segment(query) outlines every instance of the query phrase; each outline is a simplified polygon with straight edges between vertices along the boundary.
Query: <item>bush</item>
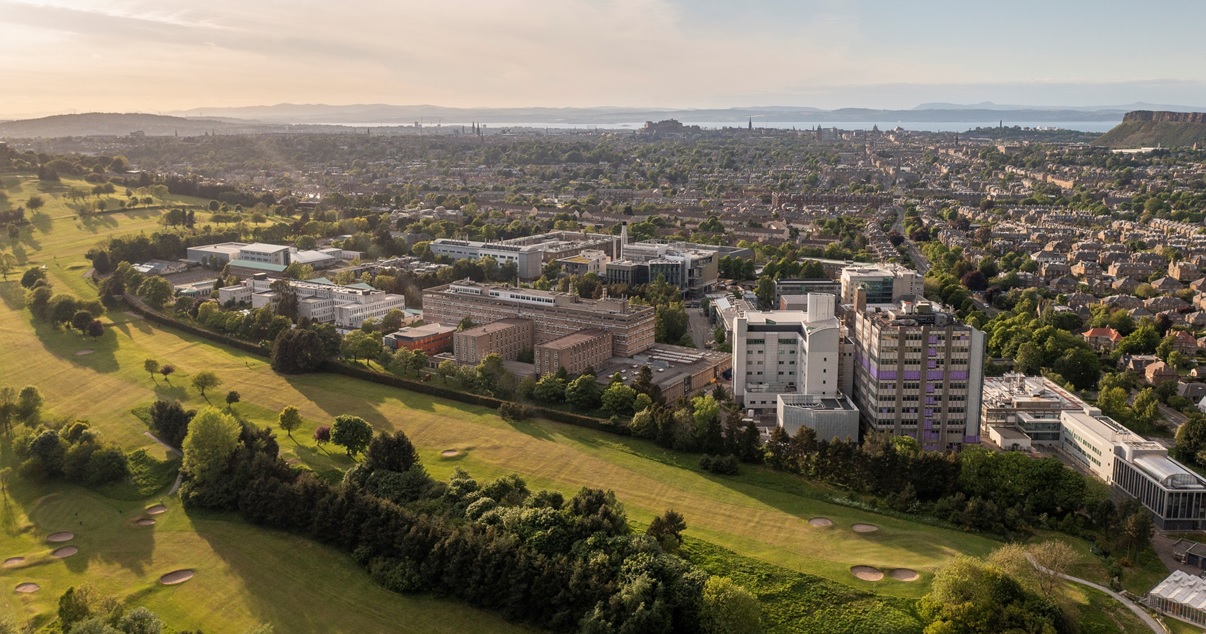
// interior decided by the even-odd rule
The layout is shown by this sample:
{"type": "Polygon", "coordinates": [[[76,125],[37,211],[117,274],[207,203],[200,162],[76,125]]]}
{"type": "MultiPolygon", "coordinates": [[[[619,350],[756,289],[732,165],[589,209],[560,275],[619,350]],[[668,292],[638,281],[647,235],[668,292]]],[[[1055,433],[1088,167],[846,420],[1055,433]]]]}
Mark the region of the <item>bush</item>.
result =
{"type": "Polygon", "coordinates": [[[739,462],[736,456],[731,455],[723,456],[713,456],[706,454],[700,457],[699,466],[706,471],[722,475],[737,475],[739,472],[739,462]]]}
{"type": "Polygon", "coordinates": [[[499,415],[506,420],[513,421],[521,421],[526,419],[530,416],[530,411],[528,407],[522,404],[510,402],[503,402],[498,408],[499,415]]]}

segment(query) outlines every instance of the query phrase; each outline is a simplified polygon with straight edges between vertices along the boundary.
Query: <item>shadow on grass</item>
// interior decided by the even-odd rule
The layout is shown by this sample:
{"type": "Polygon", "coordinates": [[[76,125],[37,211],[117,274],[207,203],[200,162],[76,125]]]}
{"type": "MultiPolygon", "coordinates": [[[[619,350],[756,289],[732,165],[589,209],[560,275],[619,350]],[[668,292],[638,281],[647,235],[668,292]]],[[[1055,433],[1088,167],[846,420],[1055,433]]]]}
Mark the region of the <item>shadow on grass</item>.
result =
{"type": "Polygon", "coordinates": [[[518,421],[508,420],[504,419],[510,426],[514,430],[538,440],[549,441],[553,441],[554,437],[542,422],[528,420],[518,421]]]}
{"type": "Polygon", "coordinates": [[[103,335],[98,338],[89,337],[67,330],[60,330],[44,323],[34,322],[34,330],[39,340],[47,351],[60,358],[101,373],[109,373],[117,371],[119,367],[115,354],[117,346],[117,334],[110,329],[106,329],[103,335]]]}
{"type": "Polygon", "coordinates": [[[50,215],[43,212],[39,212],[34,214],[30,220],[33,227],[38,231],[42,233],[48,233],[53,229],[54,225],[53,219],[50,215]]]}
{"type": "Polygon", "coordinates": [[[25,289],[21,287],[17,279],[0,282],[0,299],[8,309],[15,311],[24,309],[25,305],[25,289]]]}

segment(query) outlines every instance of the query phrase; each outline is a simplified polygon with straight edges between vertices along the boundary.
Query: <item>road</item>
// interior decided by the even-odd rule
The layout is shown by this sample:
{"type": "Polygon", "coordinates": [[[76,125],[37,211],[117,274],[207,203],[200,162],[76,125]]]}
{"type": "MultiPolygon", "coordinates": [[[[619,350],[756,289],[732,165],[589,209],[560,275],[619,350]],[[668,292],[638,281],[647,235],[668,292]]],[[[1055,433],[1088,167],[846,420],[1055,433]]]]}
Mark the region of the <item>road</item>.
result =
{"type": "MultiPolygon", "coordinates": [[[[1165,634],[1165,629],[1144,609],[1125,597],[1104,586],[1082,579],[1061,573],[1056,573],[1060,578],[1089,587],[1109,595],[1132,611],[1141,621],[1157,634],[1165,634]]],[[[1053,572],[1037,563],[1030,554],[1026,554],[1027,558],[1034,567],[1041,572],[1049,574],[1053,572]]]]}
{"type": "Polygon", "coordinates": [[[927,258],[920,251],[915,244],[904,231],[903,222],[906,210],[902,207],[898,207],[897,217],[892,227],[893,230],[901,234],[904,238],[904,244],[915,269],[923,275],[927,273],[930,268],[930,264],[927,258]]]}
{"type": "Polygon", "coordinates": [[[714,329],[704,314],[703,309],[694,307],[686,309],[689,320],[689,331],[695,344],[698,349],[704,349],[706,342],[712,340],[712,336],[714,329]]]}

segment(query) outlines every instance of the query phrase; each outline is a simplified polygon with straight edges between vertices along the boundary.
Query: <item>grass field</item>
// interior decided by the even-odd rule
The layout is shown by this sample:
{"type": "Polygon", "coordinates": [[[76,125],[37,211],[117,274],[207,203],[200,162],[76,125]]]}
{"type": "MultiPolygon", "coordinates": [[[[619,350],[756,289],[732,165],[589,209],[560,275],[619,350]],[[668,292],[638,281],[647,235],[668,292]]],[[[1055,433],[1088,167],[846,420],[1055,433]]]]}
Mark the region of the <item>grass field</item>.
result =
{"type": "MultiPolygon", "coordinates": [[[[958,553],[984,555],[998,544],[984,537],[877,514],[825,501],[834,492],[795,477],[760,468],[745,468],[741,476],[721,478],[698,470],[695,457],[664,450],[650,443],[547,421],[508,424],[490,410],[333,375],[285,377],[273,373],[263,359],[163,329],[125,312],[110,313],[108,331],[97,341],[35,323],[21,307],[21,288],[13,280],[0,286],[0,385],[38,384],[48,401],[47,416],[86,418],[109,439],[130,450],[141,448],[163,455],[133,411],[161,398],[180,400],[195,408],[207,402],[186,386],[191,373],[212,369],[225,383],[209,397],[217,405],[229,389],[242,394],[236,413],[261,425],[272,424],[283,405],[297,405],[307,421],[292,441],[281,436],[282,451],[317,470],[348,466],[348,458],[316,448],[309,438],[314,427],[346,412],[363,416],[379,431],[401,429],[412,438],[432,476],[443,479],[460,466],[482,481],[511,472],[522,474],[532,488],[551,488],[571,495],[583,486],[613,489],[634,520],[643,523],[670,507],[686,515],[687,535],[751,559],[834,581],[861,591],[905,599],[922,596],[935,569],[958,553]],[[855,580],[848,568],[859,565],[916,569],[923,577],[917,582],[855,580]],[[178,367],[170,382],[148,376],[141,367],[148,356],[178,367]],[[858,535],[849,530],[853,522],[879,525],[879,532],[858,535]],[[808,520],[821,515],[835,522],[828,528],[809,527],[808,520]],[[460,449],[456,459],[441,458],[441,450],[460,449]]],[[[404,622],[426,631],[465,631],[463,617],[492,631],[506,629],[495,619],[459,605],[447,620],[448,605],[429,599],[403,598],[376,590],[346,557],[292,537],[264,531],[227,518],[187,518],[175,505],[149,539],[123,524],[144,502],[122,502],[80,489],[22,490],[17,486],[0,546],[2,557],[46,551],[40,538],[73,517],[45,510],[83,504],[97,518],[86,539],[88,558],[35,566],[46,581],[44,592],[26,597],[0,592],[0,611],[47,611],[66,586],[92,579],[104,587],[136,593],[177,627],[202,626],[215,631],[230,631],[220,615],[197,610],[192,601],[204,590],[228,599],[245,625],[261,620],[292,624],[277,631],[314,631],[314,619],[342,619],[346,613],[368,614],[355,631],[375,631],[404,622]],[[178,588],[162,589],[153,580],[175,565],[196,567],[198,578],[178,588]],[[339,604],[307,599],[320,588],[343,599],[339,604]],[[101,555],[107,552],[133,551],[133,555],[101,555]]],[[[56,289],[92,298],[95,292],[81,274],[88,267],[82,252],[105,235],[151,230],[156,220],[135,213],[98,232],[76,222],[56,222],[43,233],[35,225],[33,241],[43,246],[29,260],[50,266],[56,289]]],[[[4,581],[19,582],[10,570],[0,570],[4,581]]]]}

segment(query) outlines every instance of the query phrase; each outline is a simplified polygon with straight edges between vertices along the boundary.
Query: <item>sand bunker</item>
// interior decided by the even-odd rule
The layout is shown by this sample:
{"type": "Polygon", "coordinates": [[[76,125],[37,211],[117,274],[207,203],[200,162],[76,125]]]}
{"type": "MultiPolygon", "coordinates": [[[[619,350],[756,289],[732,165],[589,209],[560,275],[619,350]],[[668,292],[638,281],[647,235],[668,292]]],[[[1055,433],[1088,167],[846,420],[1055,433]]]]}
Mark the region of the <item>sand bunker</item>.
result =
{"type": "Polygon", "coordinates": [[[170,572],[160,577],[160,583],[166,585],[174,585],[183,583],[194,577],[194,571],[190,569],[184,569],[170,572]]]}
{"type": "Polygon", "coordinates": [[[142,526],[142,527],[154,525],[156,522],[156,520],[148,518],[138,519],[135,523],[138,526],[142,526]]]}
{"type": "Polygon", "coordinates": [[[73,556],[79,552],[79,548],[75,546],[65,546],[55,550],[51,553],[51,557],[62,559],[73,556]]]}
{"type": "Polygon", "coordinates": [[[883,579],[884,573],[879,569],[869,566],[854,566],[850,569],[852,574],[858,579],[866,581],[879,581],[883,579]]]}
{"type": "Polygon", "coordinates": [[[449,449],[442,451],[440,455],[443,457],[454,457],[459,456],[461,452],[455,449],[449,449]]]}
{"type": "Polygon", "coordinates": [[[165,513],[167,509],[163,504],[157,504],[146,508],[145,511],[147,514],[154,515],[165,513]]]}
{"type": "Polygon", "coordinates": [[[828,527],[833,525],[832,520],[822,517],[817,517],[809,520],[809,524],[814,527],[828,527]]]}
{"type": "Polygon", "coordinates": [[[24,563],[25,560],[24,557],[12,557],[4,560],[0,566],[6,568],[10,568],[18,566],[24,563]]]}
{"type": "Polygon", "coordinates": [[[53,533],[47,537],[47,541],[53,543],[59,543],[69,541],[74,538],[74,534],[66,531],[61,531],[53,533]]]}
{"type": "Polygon", "coordinates": [[[35,583],[30,582],[26,582],[17,585],[15,589],[16,593],[33,593],[38,591],[41,589],[39,585],[35,583]]]}
{"type": "Polygon", "coordinates": [[[879,529],[876,525],[866,524],[859,523],[852,526],[852,530],[857,533],[872,533],[878,531],[879,529]]]}
{"type": "Polygon", "coordinates": [[[75,356],[83,356],[92,354],[95,351],[91,349],[83,349],[85,350],[76,351],[75,356]]]}
{"type": "Polygon", "coordinates": [[[915,570],[904,568],[898,568],[890,571],[889,575],[894,579],[899,581],[910,582],[917,581],[920,577],[919,573],[915,570]]]}

